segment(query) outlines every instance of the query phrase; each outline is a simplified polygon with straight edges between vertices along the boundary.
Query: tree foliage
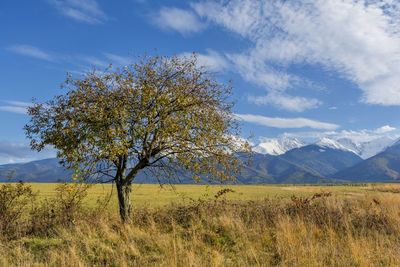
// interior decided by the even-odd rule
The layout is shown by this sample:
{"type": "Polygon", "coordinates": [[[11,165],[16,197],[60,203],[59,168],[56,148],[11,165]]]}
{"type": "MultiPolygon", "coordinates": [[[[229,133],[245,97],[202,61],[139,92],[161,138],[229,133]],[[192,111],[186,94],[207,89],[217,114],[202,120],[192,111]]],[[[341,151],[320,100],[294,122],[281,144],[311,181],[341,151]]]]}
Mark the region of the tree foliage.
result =
{"type": "Polygon", "coordinates": [[[103,72],[95,70],[78,79],[68,76],[63,88],[67,90],[66,94],[57,96],[46,103],[36,103],[27,110],[32,119],[25,127],[26,134],[31,140],[31,147],[39,151],[49,144],[57,149],[59,158],[66,167],[78,170],[77,174],[81,177],[108,177],[118,185],[121,190],[120,202],[129,202],[130,186],[139,171],[145,169],[160,179],[170,179],[177,175],[177,170],[184,170],[196,180],[232,180],[240,164],[235,155],[235,151],[248,149],[244,143],[238,144],[238,125],[232,113],[232,104],[229,100],[231,93],[231,86],[219,83],[203,68],[198,66],[196,56],[187,57],[144,57],[138,63],[119,69],[110,68],[103,72]]]}

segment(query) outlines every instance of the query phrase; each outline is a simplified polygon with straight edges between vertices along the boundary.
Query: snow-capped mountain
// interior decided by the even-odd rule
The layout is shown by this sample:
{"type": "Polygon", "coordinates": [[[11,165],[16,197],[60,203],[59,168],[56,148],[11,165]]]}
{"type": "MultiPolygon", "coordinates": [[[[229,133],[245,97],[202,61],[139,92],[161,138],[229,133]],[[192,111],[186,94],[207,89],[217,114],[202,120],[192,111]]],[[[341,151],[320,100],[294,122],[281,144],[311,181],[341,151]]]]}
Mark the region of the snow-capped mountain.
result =
{"type": "Polygon", "coordinates": [[[332,138],[324,137],[319,140],[316,144],[322,147],[327,147],[340,150],[353,152],[362,158],[365,159],[369,158],[383,151],[394,143],[396,139],[388,137],[381,137],[374,139],[366,141],[366,140],[362,141],[358,141],[350,138],[341,138],[336,140],[332,138]]]}
{"type": "Polygon", "coordinates": [[[387,148],[394,144],[396,140],[395,138],[387,137],[381,137],[367,141],[359,141],[353,140],[349,138],[342,138],[337,140],[338,143],[360,156],[361,158],[366,159],[376,155],[377,154],[383,151],[387,148]]]}
{"type": "MultiPolygon", "coordinates": [[[[383,151],[346,169],[342,170],[331,176],[334,178],[342,179],[357,182],[377,182],[375,181],[384,182],[400,182],[400,142],[398,141],[392,145],[387,148],[383,151]]],[[[383,142],[375,142],[381,145],[384,143],[385,140],[380,140],[383,142]]],[[[376,147],[375,145],[371,147],[376,147]]]]}
{"type": "Polygon", "coordinates": [[[357,150],[353,150],[352,147],[343,145],[339,142],[333,139],[325,137],[324,137],[314,144],[319,146],[322,148],[329,148],[339,150],[352,152],[356,154],[359,154],[355,151],[357,150]]]}
{"type": "Polygon", "coordinates": [[[324,137],[313,143],[306,143],[296,138],[289,137],[285,135],[277,138],[263,138],[260,143],[253,147],[254,151],[262,154],[277,155],[281,155],[292,149],[302,147],[311,144],[319,145],[322,148],[328,148],[352,152],[364,159],[369,158],[383,151],[395,143],[396,139],[393,137],[378,137],[374,139],[364,140],[359,140],[356,138],[347,138],[324,137]]]}
{"type": "Polygon", "coordinates": [[[254,147],[253,148],[254,151],[263,154],[276,155],[280,155],[292,149],[301,147],[306,145],[307,144],[295,138],[291,138],[286,136],[282,136],[278,138],[263,138],[259,144],[254,147]]]}

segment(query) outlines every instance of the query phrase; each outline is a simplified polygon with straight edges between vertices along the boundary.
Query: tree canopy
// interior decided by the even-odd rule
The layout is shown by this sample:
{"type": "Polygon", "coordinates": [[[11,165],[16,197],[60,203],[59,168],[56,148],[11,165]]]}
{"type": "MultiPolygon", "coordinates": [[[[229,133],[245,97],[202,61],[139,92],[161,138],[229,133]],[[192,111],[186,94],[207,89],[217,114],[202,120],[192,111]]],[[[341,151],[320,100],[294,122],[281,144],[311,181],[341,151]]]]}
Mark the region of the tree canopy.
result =
{"type": "Polygon", "coordinates": [[[49,144],[58,151],[58,156],[66,167],[80,171],[76,173],[84,178],[93,177],[108,177],[117,184],[121,216],[125,221],[130,214],[130,200],[131,184],[140,170],[147,170],[160,179],[171,179],[177,175],[176,169],[184,170],[196,180],[232,180],[240,164],[235,152],[249,149],[246,144],[238,141],[239,129],[238,124],[232,112],[233,103],[229,101],[231,94],[231,86],[220,83],[209,73],[203,67],[199,67],[195,55],[188,57],[165,57],[159,56],[145,57],[135,64],[121,68],[110,68],[101,72],[94,70],[79,78],[68,76],[63,86],[66,92],[45,103],[36,103],[27,110],[32,119],[25,127],[26,134],[30,139],[32,148],[39,151],[49,144]]]}

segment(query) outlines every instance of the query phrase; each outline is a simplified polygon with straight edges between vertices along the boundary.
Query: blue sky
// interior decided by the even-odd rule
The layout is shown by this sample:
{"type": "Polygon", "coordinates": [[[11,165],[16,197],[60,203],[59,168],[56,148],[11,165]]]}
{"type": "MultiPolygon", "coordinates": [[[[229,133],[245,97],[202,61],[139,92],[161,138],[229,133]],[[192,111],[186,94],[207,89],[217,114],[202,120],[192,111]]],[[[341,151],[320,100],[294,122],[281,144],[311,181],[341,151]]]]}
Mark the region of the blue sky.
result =
{"type": "Polygon", "coordinates": [[[92,67],[103,68],[108,64],[125,65],[144,53],[168,55],[183,55],[196,51],[199,55],[199,62],[214,72],[222,82],[232,80],[234,88],[235,112],[242,121],[244,138],[252,134],[254,143],[261,137],[275,137],[288,132],[299,137],[320,136],[327,134],[397,134],[400,126],[400,5],[398,1],[384,0],[374,0],[252,1],[243,0],[229,1],[179,1],[121,0],[117,1],[93,0],[38,0],[34,1],[0,1],[0,122],[2,126],[0,134],[0,163],[23,161],[51,156],[51,151],[38,155],[29,151],[22,127],[29,118],[24,114],[27,103],[33,98],[43,101],[63,92],[59,87],[68,72],[79,75],[92,67]]]}

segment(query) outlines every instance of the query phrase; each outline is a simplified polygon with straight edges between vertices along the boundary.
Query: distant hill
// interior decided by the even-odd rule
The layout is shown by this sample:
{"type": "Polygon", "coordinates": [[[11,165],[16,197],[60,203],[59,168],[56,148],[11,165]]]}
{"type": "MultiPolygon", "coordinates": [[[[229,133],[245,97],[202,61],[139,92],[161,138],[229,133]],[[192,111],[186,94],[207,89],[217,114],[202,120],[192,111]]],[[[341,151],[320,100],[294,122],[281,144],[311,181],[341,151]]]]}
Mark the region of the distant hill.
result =
{"type": "Polygon", "coordinates": [[[400,143],[397,143],[382,152],[355,165],[341,171],[331,176],[335,178],[350,180],[356,182],[377,182],[375,181],[384,182],[400,182],[400,143]]]}
{"type": "MultiPolygon", "coordinates": [[[[71,177],[73,173],[71,170],[67,170],[59,164],[59,160],[55,158],[40,160],[26,163],[12,164],[0,165],[0,182],[8,181],[8,177],[12,176],[12,181],[36,182],[47,183],[62,182],[66,182],[71,181],[71,177]]],[[[141,183],[145,182],[148,183],[157,183],[158,180],[142,172],[136,177],[136,182],[141,183]]],[[[181,182],[188,183],[187,178],[183,177],[181,182]]]]}
{"type": "MultiPolygon", "coordinates": [[[[256,184],[279,183],[314,183],[335,182],[334,178],[326,178],[322,176],[317,172],[303,167],[278,156],[265,155],[254,152],[250,165],[245,165],[237,179],[236,183],[241,184],[256,184]]],[[[0,166],[0,181],[7,181],[7,177],[13,172],[13,181],[38,182],[58,182],[71,180],[72,171],[65,170],[62,166],[60,166],[57,159],[48,159],[19,164],[9,164],[0,166]]],[[[149,173],[142,171],[135,179],[135,183],[158,183],[158,180],[149,173]]],[[[193,183],[193,181],[187,173],[183,172],[177,175],[180,179],[173,182],[184,183],[193,183]]],[[[249,157],[243,155],[243,161],[249,157]]]]}
{"type": "Polygon", "coordinates": [[[327,179],[312,170],[304,168],[279,156],[265,155],[255,153],[253,156],[251,165],[244,168],[241,174],[238,178],[239,182],[247,184],[250,183],[319,183],[331,181],[331,179],[327,179]],[[263,177],[256,179],[254,177],[263,177]],[[252,174],[251,171],[256,174],[257,175],[252,174]]]}
{"type": "Polygon", "coordinates": [[[70,181],[71,176],[72,172],[64,169],[63,167],[59,165],[58,160],[59,159],[54,158],[50,159],[47,159],[25,163],[13,164],[0,165],[0,181],[7,181],[8,177],[12,174],[14,182],[15,181],[44,182],[49,182],[70,181]]]}
{"type": "Polygon", "coordinates": [[[312,144],[314,145],[309,145],[299,148],[293,149],[280,156],[279,157],[300,167],[309,172],[313,173],[322,177],[327,177],[341,170],[345,169],[358,163],[362,161],[362,160],[359,156],[352,152],[347,150],[338,149],[323,145],[319,144],[312,144]]]}
{"type": "MultiPolygon", "coordinates": [[[[72,171],[66,170],[58,163],[58,159],[53,158],[25,163],[1,165],[0,168],[0,182],[8,181],[9,176],[12,176],[12,181],[39,182],[62,182],[71,180],[72,171]]],[[[256,166],[247,166],[243,169],[242,173],[238,178],[238,183],[248,184],[267,183],[277,183],[276,177],[272,177],[278,172],[273,170],[270,175],[263,164],[269,164],[268,169],[275,164],[276,159],[271,156],[258,154],[255,156],[256,166]],[[269,158],[271,160],[263,160],[269,158]]],[[[135,179],[135,183],[158,183],[158,180],[149,173],[141,171],[135,179]]],[[[176,175],[180,179],[173,182],[182,183],[194,183],[187,173],[183,172],[176,175]]],[[[286,169],[295,168],[295,167],[288,163],[286,169]]],[[[248,157],[243,156],[243,160],[248,157]]]]}
{"type": "MultiPolygon", "coordinates": [[[[235,183],[242,184],[257,184],[308,183],[362,182],[389,182],[400,181],[400,142],[390,138],[378,138],[368,141],[361,142],[347,138],[337,140],[325,137],[312,144],[307,145],[295,138],[284,136],[279,139],[264,139],[255,148],[250,165],[245,165],[235,183]]],[[[6,181],[10,174],[14,173],[14,181],[41,182],[49,182],[70,181],[72,173],[58,164],[58,160],[54,158],[19,164],[0,165],[0,181],[6,181]]],[[[158,183],[158,179],[148,172],[142,170],[135,179],[134,183],[158,183]]],[[[175,176],[180,178],[171,182],[188,184],[194,183],[189,174],[182,170],[175,176]]],[[[249,154],[237,154],[243,161],[247,162],[249,154]]]]}

